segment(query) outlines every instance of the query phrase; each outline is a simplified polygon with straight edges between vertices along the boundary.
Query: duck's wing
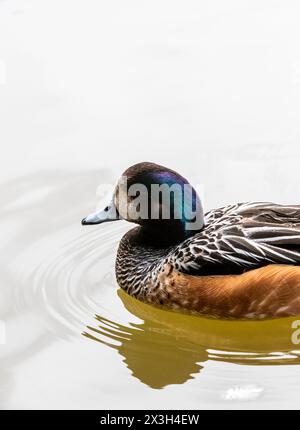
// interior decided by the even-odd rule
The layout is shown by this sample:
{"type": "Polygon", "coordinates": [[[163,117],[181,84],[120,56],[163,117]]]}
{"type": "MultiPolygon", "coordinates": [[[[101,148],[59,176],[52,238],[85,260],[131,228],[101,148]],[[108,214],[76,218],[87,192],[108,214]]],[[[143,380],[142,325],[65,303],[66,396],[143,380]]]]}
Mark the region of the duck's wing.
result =
{"type": "Polygon", "coordinates": [[[230,206],[209,212],[206,216],[206,226],[204,230],[179,245],[170,256],[172,262],[178,270],[189,272],[198,271],[205,274],[222,273],[234,273],[272,263],[283,264],[300,264],[300,206],[286,206],[269,203],[245,203],[230,206]]]}

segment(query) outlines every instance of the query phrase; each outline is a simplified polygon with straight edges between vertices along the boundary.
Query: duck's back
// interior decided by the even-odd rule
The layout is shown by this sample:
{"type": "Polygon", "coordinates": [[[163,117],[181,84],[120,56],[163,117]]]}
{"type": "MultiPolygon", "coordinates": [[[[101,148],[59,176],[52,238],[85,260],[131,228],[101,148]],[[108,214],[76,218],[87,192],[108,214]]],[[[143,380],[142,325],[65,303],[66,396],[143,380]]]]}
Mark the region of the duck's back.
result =
{"type": "Polygon", "coordinates": [[[247,270],[264,266],[270,264],[287,264],[300,265],[300,205],[288,206],[260,202],[258,203],[241,203],[210,211],[206,216],[204,229],[177,246],[170,252],[167,262],[173,265],[175,269],[187,273],[206,275],[211,274],[232,274],[241,273],[247,270]]]}

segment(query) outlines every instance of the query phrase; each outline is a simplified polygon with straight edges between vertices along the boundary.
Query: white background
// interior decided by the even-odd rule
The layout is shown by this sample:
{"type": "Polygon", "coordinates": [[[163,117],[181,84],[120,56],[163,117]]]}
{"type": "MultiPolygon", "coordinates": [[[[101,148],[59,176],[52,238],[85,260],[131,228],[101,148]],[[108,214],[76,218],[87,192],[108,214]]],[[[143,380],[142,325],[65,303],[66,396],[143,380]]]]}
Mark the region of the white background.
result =
{"type": "Polygon", "coordinates": [[[248,200],[267,200],[299,203],[298,178],[300,117],[300,6],[298,1],[258,0],[147,1],[141,0],[82,1],[74,0],[31,1],[1,0],[0,5],[0,71],[2,75],[0,90],[0,110],[1,176],[3,180],[13,176],[42,169],[82,169],[109,167],[115,179],[129,165],[139,161],[154,161],[176,169],[195,183],[205,184],[207,206],[217,206],[228,202],[248,200]]]}

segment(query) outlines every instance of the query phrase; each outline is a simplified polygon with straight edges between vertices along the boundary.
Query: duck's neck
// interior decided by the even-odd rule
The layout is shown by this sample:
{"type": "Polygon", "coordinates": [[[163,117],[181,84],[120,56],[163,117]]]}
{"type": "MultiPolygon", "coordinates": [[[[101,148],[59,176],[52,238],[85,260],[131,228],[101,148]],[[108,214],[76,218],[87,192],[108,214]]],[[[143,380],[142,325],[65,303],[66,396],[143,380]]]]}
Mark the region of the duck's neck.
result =
{"type": "Polygon", "coordinates": [[[139,233],[139,237],[137,238],[140,242],[146,246],[151,246],[157,248],[164,248],[177,245],[192,236],[198,231],[187,230],[183,222],[176,220],[170,220],[165,223],[162,222],[159,224],[151,226],[142,227],[139,233]]]}

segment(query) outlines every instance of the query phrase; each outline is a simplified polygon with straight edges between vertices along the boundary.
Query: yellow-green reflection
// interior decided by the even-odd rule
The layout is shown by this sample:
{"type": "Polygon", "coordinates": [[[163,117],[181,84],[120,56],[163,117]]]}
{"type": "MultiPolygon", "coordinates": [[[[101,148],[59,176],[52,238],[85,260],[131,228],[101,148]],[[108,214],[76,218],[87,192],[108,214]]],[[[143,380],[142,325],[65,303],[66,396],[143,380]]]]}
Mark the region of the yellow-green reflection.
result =
{"type": "Polygon", "coordinates": [[[293,364],[300,364],[300,351],[292,341],[292,335],[294,331],[291,324],[298,318],[289,318],[265,321],[229,321],[215,320],[167,311],[144,304],[129,296],[120,289],[118,294],[127,310],[140,319],[141,323],[131,323],[127,326],[109,320],[98,315],[96,327],[88,327],[84,335],[91,339],[98,341],[115,349],[124,357],[124,361],[134,376],[144,383],[154,388],[162,388],[170,384],[182,384],[193,377],[192,375],[200,372],[208,359],[248,365],[293,364]]]}

